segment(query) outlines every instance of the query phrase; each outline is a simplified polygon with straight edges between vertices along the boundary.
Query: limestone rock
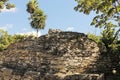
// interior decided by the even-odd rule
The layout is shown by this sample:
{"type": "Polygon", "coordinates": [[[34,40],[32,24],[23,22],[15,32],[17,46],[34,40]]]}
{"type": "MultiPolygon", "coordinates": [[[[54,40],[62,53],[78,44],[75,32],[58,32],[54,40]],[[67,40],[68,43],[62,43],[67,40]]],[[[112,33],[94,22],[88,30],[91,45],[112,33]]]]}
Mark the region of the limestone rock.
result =
{"type": "MultiPolygon", "coordinates": [[[[50,29],[48,34],[40,36],[40,37],[36,39],[32,39],[30,38],[10,45],[8,49],[5,51],[0,53],[0,64],[1,68],[0,69],[2,71],[4,67],[6,71],[0,72],[0,76],[2,76],[3,79],[5,75],[9,76],[5,78],[9,78],[8,79],[4,79],[2,80],[7,80],[10,78],[12,80],[18,79],[19,80],[61,80],[70,75],[79,74],[86,72],[87,69],[93,64],[94,64],[99,57],[100,52],[99,49],[98,45],[93,41],[89,39],[88,39],[86,35],[82,33],[72,32],[64,32],[60,30],[54,30],[50,29]]],[[[76,79],[72,79],[70,80],[74,80],[76,79]]]]}

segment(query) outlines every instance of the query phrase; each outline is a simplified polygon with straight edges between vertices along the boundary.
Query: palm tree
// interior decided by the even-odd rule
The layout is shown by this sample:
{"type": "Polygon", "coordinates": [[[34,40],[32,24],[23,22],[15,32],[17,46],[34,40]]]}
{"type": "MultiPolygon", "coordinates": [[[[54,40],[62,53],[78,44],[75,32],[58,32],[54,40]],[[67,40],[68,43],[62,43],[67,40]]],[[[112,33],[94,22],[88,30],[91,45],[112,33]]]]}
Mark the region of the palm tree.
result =
{"type": "Polygon", "coordinates": [[[30,0],[27,4],[27,12],[31,13],[30,14],[34,13],[37,8],[38,8],[38,4],[37,0],[30,0]]]}
{"type": "Polygon", "coordinates": [[[31,24],[32,28],[36,29],[37,31],[37,35],[38,37],[38,33],[39,29],[44,29],[45,28],[45,24],[46,16],[42,14],[44,13],[40,10],[36,10],[38,11],[34,11],[36,12],[32,14],[34,15],[31,15],[31,24]]]}
{"type": "Polygon", "coordinates": [[[44,29],[45,27],[46,14],[45,16],[43,12],[41,9],[39,9],[37,0],[32,0],[28,2],[27,7],[27,11],[30,13],[31,17],[29,18],[31,21],[31,23],[30,23],[32,27],[33,28],[37,30],[37,35],[38,37],[38,33],[39,29],[44,29]]]}

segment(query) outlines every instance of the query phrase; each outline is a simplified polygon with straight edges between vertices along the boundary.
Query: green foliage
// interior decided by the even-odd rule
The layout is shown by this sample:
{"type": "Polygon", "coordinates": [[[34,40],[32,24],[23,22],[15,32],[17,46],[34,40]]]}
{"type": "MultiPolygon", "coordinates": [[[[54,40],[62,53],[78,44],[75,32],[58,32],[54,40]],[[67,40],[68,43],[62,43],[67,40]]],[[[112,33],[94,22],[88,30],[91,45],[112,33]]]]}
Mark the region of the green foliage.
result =
{"type": "Polygon", "coordinates": [[[23,40],[29,36],[25,35],[20,35],[19,34],[12,36],[14,38],[12,38],[14,42],[22,41],[23,40]]]}
{"type": "Polygon", "coordinates": [[[0,51],[2,51],[6,49],[11,43],[17,42],[23,40],[29,36],[26,35],[15,35],[13,36],[8,34],[7,31],[1,30],[0,28],[0,51]]]}
{"type": "Polygon", "coordinates": [[[27,5],[27,12],[31,14],[29,15],[31,15],[29,19],[30,19],[31,22],[30,23],[32,27],[33,28],[37,30],[37,36],[38,34],[38,30],[40,29],[44,29],[45,27],[46,14],[45,16],[43,12],[40,8],[39,10],[38,1],[36,0],[30,0],[27,5]]]}
{"type": "Polygon", "coordinates": [[[88,14],[93,11],[97,12],[95,13],[97,14],[101,13],[104,14],[108,14],[109,18],[110,17],[115,14],[113,13],[116,13],[116,10],[117,9],[118,12],[120,10],[120,6],[118,5],[116,5],[116,3],[120,3],[120,2],[119,2],[116,0],[115,1],[111,0],[74,0],[77,1],[78,4],[75,8],[76,11],[79,11],[85,13],[83,14],[88,14]],[[114,8],[116,7],[116,9],[114,8]]]}
{"type": "Polygon", "coordinates": [[[13,4],[7,3],[6,5],[6,9],[14,8],[16,6],[13,4]]]}
{"type": "Polygon", "coordinates": [[[16,7],[15,6],[15,5],[8,2],[8,0],[0,0],[0,12],[2,8],[3,9],[5,7],[8,9],[16,7]]]}
{"type": "Polygon", "coordinates": [[[115,31],[114,27],[112,23],[110,23],[107,25],[106,26],[102,33],[102,38],[101,39],[104,44],[108,50],[108,51],[112,51],[110,50],[114,51],[118,50],[118,45],[119,47],[118,40],[118,36],[115,37],[115,33],[114,35],[115,31]]]}
{"type": "Polygon", "coordinates": [[[87,35],[89,39],[91,39],[98,43],[101,43],[101,39],[100,41],[101,37],[102,36],[97,36],[93,34],[89,33],[87,35]]]}
{"type": "Polygon", "coordinates": [[[30,0],[27,5],[27,12],[29,12],[31,14],[35,12],[36,10],[37,8],[38,10],[38,4],[37,0],[30,0]]]}
{"type": "Polygon", "coordinates": [[[9,44],[8,33],[7,32],[0,29],[0,51],[3,50],[7,48],[9,44]]]}
{"type": "MultiPolygon", "coordinates": [[[[77,5],[74,9],[77,11],[81,12],[88,15],[92,12],[95,12],[96,14],[91,23],[91,25],[95,25],[95,27],[104,27],[104,29],[102,33],[102,36],[100,41],[105,45],[108,51],[110,50],[111,52],[111,50],[114,51],[119,50],[118,48],[120,45],[120,44],[118,44],[119,35],[118,37],[120,30],[120,15],[119,17],[120,13],[120,1],[118,0],[74,0],[78,3],[77,5]]],[[[95,37],[90,35],[89,34],[89,38],[91,36],[93,40],[94,39],[95,41],[99,41],[95,38],[93,38],[95,37]]]]}
{"type": "MultiPolygon", "coordinates": [[[[95,25],[95,27],[101,27],[99,28],[104,27],[107,25],[112,21],[113,22],[115,22],[116,26],[119,26],[120,24],[120,15],[119,17],[120,13],[120,1],[118,0],[74,0],[78,3],[77,5],[74,9],[77,11],[83,12],[85,14],[91,14],[89,13],[94,12],[96,13],[95,18],[94,16],[92,23],[91,21],[91,25],[95,25]]],[[[118,30],[118,31],[115,32],[116,37],[118,35],[120,31],[120,26],[118,30]]],[[[114,29],[116,28],[115,26],[114,29]]]]}

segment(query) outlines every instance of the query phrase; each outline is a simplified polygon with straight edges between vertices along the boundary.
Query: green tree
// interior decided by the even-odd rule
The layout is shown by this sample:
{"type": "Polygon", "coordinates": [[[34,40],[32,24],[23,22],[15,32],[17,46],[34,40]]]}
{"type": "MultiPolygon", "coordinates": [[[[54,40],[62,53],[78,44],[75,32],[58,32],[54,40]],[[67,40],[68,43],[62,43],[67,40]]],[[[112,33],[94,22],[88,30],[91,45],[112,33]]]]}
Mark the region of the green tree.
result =
{"type": "Polygon", "coordinates": [[[114,51],[118,50],[118,48],[119,44],[117,44],[118,42],[118,36],[116,37],[114,37],[115,29],[113,28],[117,25],[113,25],[112,23],[110,23],[106,25],[104,30],[103,30],[101,34],[102,34],[101,40],[107,49],[107,51],[114,51]]]}
{"type": "Polygon", "coordinates": [[[95,25],[95,27],[101,27],[99,28],[103,27],[104,29],[102,33],[102,37],[101,40],[102,42],[105,46],[107,50],[107,51],[105,55],[110,59],[111,63],[111,71],[114,68],[116,68],[118,73],[117,74],[120,72],[119,67],[120,67],[119,62],[119,55],[120,57],[119,50],[120,44],[118,40],[120,29],[120,0],[74,0],[78,3],[77,5],[74,9],[77,11],[79,11],[83,13],[88,15],[93,12],[97,13],[96,14],[91,23],[91,25],[95,25]]]}
{"type": "Polygon", "coordinates": [[[0,0],[0,12],[2,8],[3,9],[5,7],[8,9],[16,7],[15,6],[15,5],[8,2],[8,0],[0,0]]]}
{"type": "Polygon", "coordinates": [[[46,16],[42,10],[40,8],[39,10],[38,1],[36,0],[30,0],[27,5],[27,12],[30,13],[30,18],[29,18],[31,22],[30,23],[32,27],[33,28],[37,30],[37,35],[38,37],[38,33],[39,29],[44,29],[45,27],[46,16]]]}
{"type": "Polygon", "coordinates": [[[7,48],[9,44],[8,37],[8,33],[5,31],[0,29],[0,51],[3,50],[7,48]]]}
{"type": "Polygon", "coordinates": [[[95,18],[94,16],[92,23],[91,21],[91,25],[95,25],[95,27],[104,27],[110,23],[111,21],[114,22],[115,22],[115,23],[118,27],[119,28],[113,27],[116,28],[117,31],[115,31],[114,38],[115,40],[115,36],[116,38],[119,34],[120,30],[119,24],[120,26],[120,15],[119,17],[120,13],[120,0],[74,0],[78,3],[77,5],[74,9],[77,11],[83,12],[85,14],[90,14],[91,12],[95,12],[96,14],[95,18]]]}
{"type": "Polygon", "coordinates": [[[119,38],[120,30],[120,15],[119,17],[120,13],[120,0],[74,0],[78,3],[77,5],[74,9],[77,11],[79,11],[83,13],[88,15],[92,12],[95,12],[96,14],[91,23],[91,25],[95,25],[95,27],[103,28],[101,27],[105,28],[104,29],[102,33],[102,40],[101,40],[104,44],[108,50],[113,49],[114,46],[114,49],[118,47],[117,45],[120,45],[117,42],[120,37],[119,38]]]}

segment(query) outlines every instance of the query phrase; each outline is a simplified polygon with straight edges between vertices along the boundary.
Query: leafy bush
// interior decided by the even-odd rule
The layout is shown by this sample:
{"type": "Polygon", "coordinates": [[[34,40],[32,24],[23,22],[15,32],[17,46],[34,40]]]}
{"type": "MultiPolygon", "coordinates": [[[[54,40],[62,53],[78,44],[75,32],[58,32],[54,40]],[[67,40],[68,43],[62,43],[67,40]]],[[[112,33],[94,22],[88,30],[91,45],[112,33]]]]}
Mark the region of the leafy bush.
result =
{"type": "Polygon", "coordinates": [[[100,41],[101,37],[102,36],[97,36],[93,34],[89,33],[87,35],[89,39],[91,39],[98,43],[101,43],[101,39],[100,41]]]}
{"type": "Polygon", "coordinates": [[[6,49],[8,47],[9,43],[9,39],[8,38],[9,36],[7,32],[0,29],[0,51],[6,49]]]}
{"type": "Polygon", "coordinates": [[[8,34],[7,31],[1,30],[0,28],[0,51],[2,51],[6,49],[10,44],[15,42],[20,41],[28,37],[27,35],[15,35],[13,36],[8,34]]]}

